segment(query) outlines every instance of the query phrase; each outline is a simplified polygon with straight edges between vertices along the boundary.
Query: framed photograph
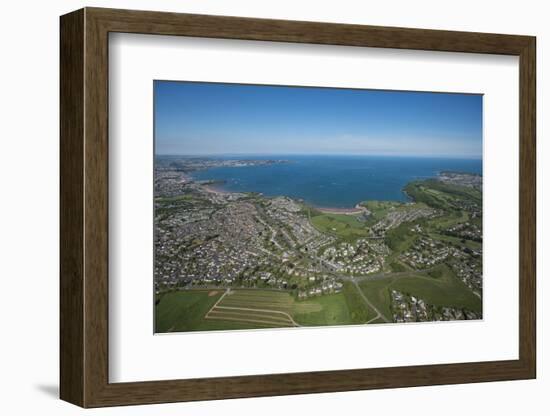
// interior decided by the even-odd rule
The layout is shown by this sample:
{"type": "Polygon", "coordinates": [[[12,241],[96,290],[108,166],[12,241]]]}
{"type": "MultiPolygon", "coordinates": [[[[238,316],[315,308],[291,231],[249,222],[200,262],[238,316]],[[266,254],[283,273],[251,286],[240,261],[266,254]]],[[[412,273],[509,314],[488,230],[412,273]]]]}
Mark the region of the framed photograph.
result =
{"type": "Polygon", "coordinates": [[[536,378],[535,203],[535,37],[91,8],[61,16],[61,306],[61,399],[85,407],[93,407],[536,378]]]}

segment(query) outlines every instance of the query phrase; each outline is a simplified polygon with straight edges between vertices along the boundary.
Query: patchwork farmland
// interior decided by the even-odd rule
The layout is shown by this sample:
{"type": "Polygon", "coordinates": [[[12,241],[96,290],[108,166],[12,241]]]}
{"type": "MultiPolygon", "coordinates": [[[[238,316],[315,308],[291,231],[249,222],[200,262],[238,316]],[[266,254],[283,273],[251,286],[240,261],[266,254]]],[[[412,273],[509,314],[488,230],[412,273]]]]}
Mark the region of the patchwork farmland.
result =
{"type": "Polygon", "coordinates": [[[249,289],[228,289],[218,290],[198,289],[165,293],[157,299],[156,314],[156,332],[174,332],[185,331],[272,328],[329,325],[340,325],[350,323],[366,323],[377,315],[363,304],[353,286],[346,281],[343,292],[298,301],[290,291],[249,289]],[[349,309],[353,306],[354,310],[349,309]]]}
{"type": "Polygon", "coordinates": [[[205,320],[215,320],[235,322],[246,324],[252,323],[277,327],[286,327],[299,326],[291,316],[294,300],[288,293],[273,291],[241,290],[237,291],[232,291],[228,289],[205,316],[205,320]]]}

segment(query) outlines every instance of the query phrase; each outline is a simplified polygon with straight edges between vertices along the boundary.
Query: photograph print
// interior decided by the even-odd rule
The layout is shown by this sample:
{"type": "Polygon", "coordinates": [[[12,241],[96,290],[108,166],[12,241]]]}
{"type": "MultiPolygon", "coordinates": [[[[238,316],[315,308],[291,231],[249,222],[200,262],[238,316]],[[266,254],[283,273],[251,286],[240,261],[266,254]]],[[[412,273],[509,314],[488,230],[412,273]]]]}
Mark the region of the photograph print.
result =
{"type": "Polygon", "coordinates": [[[257,330],[327,326],[397,324],[420,322],[482,320],[483,205],[482,201],[483,95],[475,94],[171,81],[154,81],[154,299],[155,333],[225,330],[257,330]]]}

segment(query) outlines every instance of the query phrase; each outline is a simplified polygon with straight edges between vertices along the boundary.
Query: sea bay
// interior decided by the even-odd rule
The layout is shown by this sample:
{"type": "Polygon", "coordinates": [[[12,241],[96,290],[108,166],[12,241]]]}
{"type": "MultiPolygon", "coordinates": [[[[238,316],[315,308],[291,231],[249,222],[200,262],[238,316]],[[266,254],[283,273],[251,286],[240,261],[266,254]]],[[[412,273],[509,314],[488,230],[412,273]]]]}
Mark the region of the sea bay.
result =
{"type": "Polygon", "coordinates": [[[197,180],[210,180],[219,181],[218,188],[233,192],[256,192],[268,196],[287,196],[302,200],[317,207],[346,208],[354,207],[359,202],[368,200],[407,201],[409,197],[403,192],[403,188],[408,182],[435,177],[442,171],[450,171],[482,174],[482,159],[472,159],[347,155],[255,155],[215,157],[225,159],[258,159],[282,160],[286,162],[254,166],[230,167],[217,167],[193,172],[193,177],[197,180]]]}

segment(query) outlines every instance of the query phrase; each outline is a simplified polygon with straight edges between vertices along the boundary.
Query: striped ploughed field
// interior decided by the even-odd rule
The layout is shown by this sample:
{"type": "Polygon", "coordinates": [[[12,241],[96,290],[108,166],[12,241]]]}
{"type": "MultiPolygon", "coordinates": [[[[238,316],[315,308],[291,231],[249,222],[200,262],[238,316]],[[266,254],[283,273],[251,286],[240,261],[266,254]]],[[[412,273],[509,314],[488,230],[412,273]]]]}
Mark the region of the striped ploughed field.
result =
{"type": "Polygon", "coordinates": [[[294,300],[289,293],[284,292],[261,290],[230,290],[228,289],[205,315],[205,319],[210,320],[217,320],[256,324],[261,324],[262,326],[285,327],[293,327],[300,326],[294,320],[292,316],[294,300]]]}

